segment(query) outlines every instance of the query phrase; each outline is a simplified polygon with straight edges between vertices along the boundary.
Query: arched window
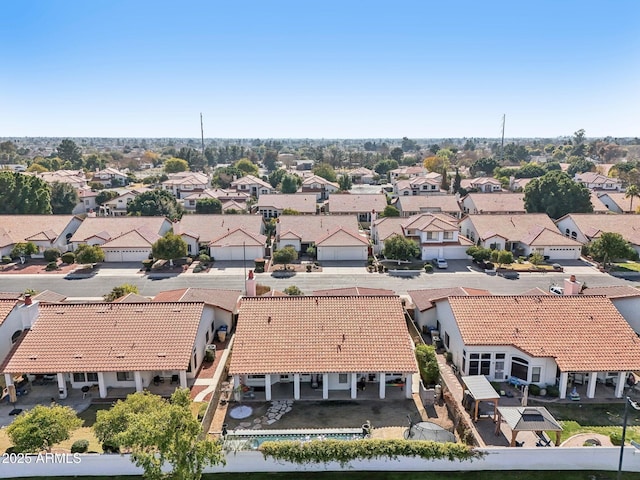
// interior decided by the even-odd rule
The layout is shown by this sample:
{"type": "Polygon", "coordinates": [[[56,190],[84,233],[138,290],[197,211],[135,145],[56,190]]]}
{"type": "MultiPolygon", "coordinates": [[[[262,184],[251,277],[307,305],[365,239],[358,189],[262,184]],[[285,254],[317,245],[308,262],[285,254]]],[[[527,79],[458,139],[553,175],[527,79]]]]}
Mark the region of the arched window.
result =
{"type": "Polygon", "coordinates": [[[23,332],[19,330],[15,332],[14,332],[11,338],[12,345],[13,344],[15,344],[19,337],[20,337],[22,333],[23,332]]]}
{"type": "Polygon", "coordinates": [[[567,228],[565,231],[565,234],[568,238],[570,235],[570,230],[567,228]]]}
{"type": "Polygon", "coordinates": [[[511,376],[518,378],[526,382],[528,381],[528,374],[529,362],[523,358],[517,357],[512,357],[511,362],[511,376]]]}

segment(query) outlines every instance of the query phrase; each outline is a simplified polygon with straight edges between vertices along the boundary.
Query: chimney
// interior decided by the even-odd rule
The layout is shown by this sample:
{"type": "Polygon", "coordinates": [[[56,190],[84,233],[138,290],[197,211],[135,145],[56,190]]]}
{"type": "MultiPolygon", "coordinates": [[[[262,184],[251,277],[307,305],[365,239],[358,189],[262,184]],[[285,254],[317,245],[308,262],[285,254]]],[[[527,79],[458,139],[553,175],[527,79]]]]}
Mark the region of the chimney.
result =
{"type": "Polygon", "coordinates": [[[255,278],[253,270],[249,270],[247,280],[246,278],[245,285],[245,292],[246,296],[256,296],[256,278],[255,278]]]}
{"type": "Polygon", "coordinates": [[[371,223],[374,223],[377,218],[377,214],[374,208],[371,213],[371,223]]]}
{"type": "Polygon", "coordinates": [[[577,281],[575,275],[571,275],[569,279],[564,279],[564,295],[577,295],[581,292],[582,283],[577,281]]]}
{"type": "Polygon", "coordinates": [[[32,303],[31,295],[29,294],[25,294],[24,297],[24,305],[31,305],[32,303]]]}

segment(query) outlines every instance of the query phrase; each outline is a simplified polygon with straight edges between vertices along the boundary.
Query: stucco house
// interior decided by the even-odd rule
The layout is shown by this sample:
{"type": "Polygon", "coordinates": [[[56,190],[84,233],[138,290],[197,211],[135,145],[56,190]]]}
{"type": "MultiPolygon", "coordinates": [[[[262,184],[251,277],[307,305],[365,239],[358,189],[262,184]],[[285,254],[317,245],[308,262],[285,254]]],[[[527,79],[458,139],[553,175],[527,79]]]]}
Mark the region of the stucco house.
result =
{"type": "Polygon", "coordinates": [[[79,214],[92,212],[97,209],[96,198],[99,193],[95,192],[88,188],[82,188],[78,190],[78,195],[79,201],[72,211],[72,214],[76,215],[79,214]]]}
{"type": "Polygon", "coordinates": [[[464,213],[469,214],[505,214],[526,213],[524,205],[524,193],[495,193],[490,195],[479,193],[469,193],[460,200],[461,206],[464,213]]]}
{"type": "Polygon", "coordinates": [[[317,258],[320,261],[366,261],[368,256],[369,242],[365,236],[344,227],[340,227],[328,233],[316,242],[317,258]]]}
{"type": "Polygon", "coordinates": [[[440,194],[441,192],[440,188],[441,182],[438,178],[428,177],[416,177],[404,180],[398,180],[393,186],[394,195],[400,197],[440,194]]]}
{"type": "Polygon", "coordinates": [[[90,217],[85,219],[70,240],[75,250],[80,244],[100,245],[105,254],[105,262],[137,262],[147,259],[155,242],[174,226],[166,217],[90,217]]]}
{"type": "Polygon", "coordinates": [[[597,214],[568,214],[555,221],[556,226],[560,233],[583,244],[586,244],[600,237],[602,233],[609,232],[618,233],[631,244],[634,249],[640,253],[640,215],[625,214],[617,215],[611,214],[607,215],[597,214]]]}
{"type": "Polygon", "coordinates": [[[591,190],[612,191],[616,191],[618,192],[622,190],[622,182],[617,178],[612,178],[596,172],[586,172],[582,173],[577,173],[573,180],[591,190]]]}
{"type": "Polygon", "coordinates": [[[263,234],[250,231],[245,227],[238,227],[222,234],[218,237],[213,239],[209,244],[210,256],[217,261],[243,261],[245,266],[248,260],[252,266],[254,259],[265,257],[265,246],[267,237],[263,234]]]}
{"type": "Polygon", "coordinates": [[[4,363],[7,357],[22,339],[26,333],[32,326],[38,313],[37,304],[34,304],[29,297],[25,297],[25,301],[17,298],[11,299],[0,299],[0,364],[4,363]]]}
{"type": "Polygon", "coordinates": [[[457,196],[451,195],[430,195],[428,196],[404,196],[398,197],[394,205],[400,212],[402,217],[408,217],[422,213],[442,213],[450,215],[459,219],[462,213],[457,196]]]}
{"type": "Polygon", "coordinates": [[[246,297],[242,299],[229,370],[234,379],[234,386],[239,389],[243,386],[252,388],[268,401],[277,398],[298,399],[356,399],[360,396],[373,394],[375,398],[412,398],[413,375],[418,372],[411,339],[406,326],[401,302],[398,296],[294,296],[290,297],[246,297]]]}
{"type": "Polygon", "coordinates": [[[333,215],[357,215],[359,222],[367,223],[372,221],[372,212],[374,220],[377,213],[383,212],[387,204],[386,198],[385,194],[331,194],[325,207],[325,211],[333,215]]]}
{"type": "Polygon", "coordinates": [[[317,211],[316,194],[299,194],[263,194],[258,198],[257,207],[257,212],[267,219],[280,217],[285,209],[293,210],[302,215],[315,215],[317,211]]]}
{"type": "MultiPolygon", "coordinates": [[[[57,170],[59,171],[35,173],[34,175],[48,183],[63,183],[71,185],[77,189],[87,187],[87,180],[83,170],[57,170]]],[[[32,174],[28,172],[24,174],[26,175],[32,174]]]]}
{"type": "Polygon", "coordinates": [[[472,189],[476,190],[481,193],[491,193],[502,192],[502,186],[501,182],[497,179],[492,177],[478,177],[471,179],[462,179],[460,184],[462,188],[464,188],[468,190],[472,189]]]}
{"type": "Polygon", "coordinates": [[[127,207],[137,196],[149,190],[147,187],[143,187],[141,188],[137,188],[125,191],[116,197],[103,203],[98,210],[99,215],[110,216],[127,216],[127,207]]]}
{"type": "Polygon", "coordinates": [[[377,254],[384,249],[384,241],[394,235],[401,235],[407,238],[415,240],[420,247],[422,260],[430,260],[434,258],[457,259],[467,259],[466,249],[474,244],[459,233],[457,222],[454,218],[444,214],[430,213],[424,213],[407,218],[397,217],[387,217],[374,221],[371,227],[371,238],[374,246],[374,250],[377,254]]]}
{"type": "Polygon", "coordinates": [[[472,214],[464,217],[459,223],[461,233],[477,245],[500,250],[504,249],[513,252],[515,256],[528,256],[534,253],[538,253],[551,259],[578,259],[581,255],[581,244],[573,239],[565,237],[558,232],[553,221],[545,214],[479,215],[472,214]]]}
{"type": "MultiPolygon", "coordinates": [[[[357,218],[355,215],[348,216],[344,215],[337,216],[333,215],[304,216],[290,215],[285,215],[278,218],[276,223],[275,246],[279,249],[287,245],[291,245],[299,252],[304,253],[309,247],[314,246],[321,240],[325,239],[328,235],[335,232],[341,228],[355,235],[360,235],[357,218]]],[[[362,260],[362,252],[358,251],[354,258],[346,258],[350,260],[362,260]]],[[[316,251],[320,260],[319,250],[329,253],[329,248],[326,246],[316,251]]],[[[350,236],[346,239],[348,245],[353,244],[353,240],[350,236]]],[[[327,244],[338,240],[338,237],[326,240],[327,244]]],[[[367,249],[365,244],[364,253],[365,261],[367,249]]],[[[362,249],[362,245],[360,241],[357,245],[362,249]]],[[[337,244],[333,249],[341,247],[337,244]]]]}
{"type": "Polygon", "coordinates": [[[640,289],[634,287],[630,285],[618,285],[616,286],[588,287],[581,290],[581,294],[586,295],[603,295],[610,299],[616,308],[629,324],[636,333],[640,336],[640,316],[637,315],[640,310],[640,289]]]}
{"type": "Polygon", "coordinates": [[[208,188],[210,184],[210,179],[206,174],[198,172],[181,172],[168,175],[168,180],[162,182],[162,188],[167,191],[171,192],[178,200],[194,193],[201,192],[208,188]]]}
{"type": "Polygon", "coordinates": [[[276,193],[276,189],[272,187],[269,183],[262,180],[252,175],[247,175],[230,183],[231,187],[235,188],[239,192],[246,193],[251,196],[259,199],[261,195],[274,194],[276,193]]]}
{"type": "Polygon", "coordinates": [[[605,193],[599,193],[598,196],[599,201],[606,206],[609,211],[616,213],[636,213],[640,205],[640,199],[636,198],[626,197],[624,192],[607,192],[605,193]]]}
{"type": "Polygon", "coordinates": [[[421,165],[416,165],[412,166],[406,166],[395,169],[389,171],[389,177],[392,184],[394,184],[398,181],[403,179],[407,179],[419,177],[423,177],[427,176],[430,172],[425,168],[421,165]]]}
{"type": "Polygon", "coordinates": [[[335,182],[331,182],[322,177],[316,175],[312,175],[303,179],[301,186],[298,191],[301,193],[307,194],[312,193],[316,195],[316,201],[319,202],[327,200],[329,198],[329,194],[336,192],[340,189],[339,185],[335,182]]]}
{"type": "Polygon", "coordinates": [[[49,248],[56,248],[64,252],[69,249],[70,240],[83,223],[79,217],[72,215],[0,215],[0,256],[8,256],[16,244],[31,242],[37,246],[39,251],[34,257],[41,257],[44,251],[49,248]]]}
{"type": "Polygon", "coordinates": [[[217,198],[223,205],[228,202],[236,202],[238,207],[237,210],[247,210],[246,202],[250,197],[249,193],[228,189],[206,189],[206,190],[185,196],[183,200],[183,206],[187,212],[195,212],[197,203],[200,200],[217,198]]]}
{"type": "Polygon", "coordinates": [[[87,386],[98,385],[99,396],[106,399],[110,388],[128,388],[134,391],[144,391],[158,376],[183,388],[189,387],[188,380],[194,378],[204,359],[207,337],[212,338],[215,321],[213,308],[202,302],[160,302],[156,303],[120,303],[32,305],[38,309],[37,317],[27,333],[2,366],[6,384],[11,385],[15,375],[56,375],[60,399],[67,398],[69,388],[78,389],[87,386]]]}
{"type": "Polygon", "coordinates": [[[377,175],[375,171],[368,169],[364,167],[360,167],[349,171],[348,174],[351,178],[353,184],[374,184],[374,179],[377,175]]]}
{"type": "Polygon", "coordinates": [[[129,180],[127,174],[115,168],[111,167],[106,168],[101,170],[96,171],[93,175],[91,182],[100,183],[107,187],[123,186],[128,184],[129,180]]]}
{"type": "MultiPolygon", "coordinates": [[[[236,215],[210,214],[194,214],[192,215],[184,215],[180,221],[174,227],[174,233],[179,234],[187,244],[189,254],[196,254],[203,249],[209,249],[209,244],[214,240],[218,239],[224,235],[239,228],[255,234],[263,234],[264,230],[264,223],[262,217],[255,215],[242,214],[236,215]]],[[[247,257],[252,259],[256,257],[247,257]]]]}
{"type": "Polygon", "coordinates": [[[512,377],[522,384],[559,385],[560,399],[567,398],[570,378],[583,377],[587,384],[587,398],[594,398],[598,384],[611,377],[615,385],[614,396],[622,398],[627,373],[640,370],[640,339],[608,298],[602,296],[564,295],[490,296],[451,296],[436,301],[437,326],[445,347],[453,355],[453,361],[463,375],[484,375],[491,381],[506,381],[512,377]]]}

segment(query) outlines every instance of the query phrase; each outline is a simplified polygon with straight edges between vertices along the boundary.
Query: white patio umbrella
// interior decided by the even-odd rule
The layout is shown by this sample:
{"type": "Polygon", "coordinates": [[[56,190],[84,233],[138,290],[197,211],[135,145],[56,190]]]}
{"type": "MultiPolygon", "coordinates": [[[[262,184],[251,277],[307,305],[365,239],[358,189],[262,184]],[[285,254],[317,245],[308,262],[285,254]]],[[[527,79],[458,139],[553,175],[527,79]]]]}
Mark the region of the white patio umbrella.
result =
{"type": "Polygon", "coordinates": [[[523,396],[521,400],[521,406],[525,407],[526,406],[527,406],[528,399],[528,395],[529,389],[528,385],[525,385],[523,392],[523,396]]]}

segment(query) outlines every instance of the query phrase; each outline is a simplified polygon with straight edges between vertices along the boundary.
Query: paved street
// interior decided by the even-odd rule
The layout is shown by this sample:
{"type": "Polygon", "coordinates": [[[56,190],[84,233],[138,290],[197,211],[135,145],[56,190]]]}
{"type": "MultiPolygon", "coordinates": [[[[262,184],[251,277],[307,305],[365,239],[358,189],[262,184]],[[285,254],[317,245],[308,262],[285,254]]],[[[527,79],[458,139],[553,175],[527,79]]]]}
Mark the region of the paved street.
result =
{"type": "MultiPolygon", "coordinates": [[[[412,289],[462,286],[487,289],[496,294],[516,294],[535,287],[547,290],[552,283],[560,283],[573,272],[581,282],[586,282],[588,286],[629,285],[640,285],[637,281],[631,282],[600,273],[593,269],[584,267],[576,267],[563,273],[522,273],[519,280],[510,280],[478,272],[462,271],[438,271],[413,278],[401,278],[379,273],[366,273],[364,269],[347,267],[342,270],[336,267],[326,269],[321,273],[300,273],[289,279],[276,279],[267,274],[257,274],[258,283],[280,290],[295,284],[306,294],[314,290],[354,286],[391,289],[402,295],[412,289]]],[[[172,277],[151,278],[129,270],[105,269],[92,278],[70,280],[58,275],[0,275],[0,291],[23,291],[30,288],[39,291],[49,289],[71,297],[101,297],[115,286],[128,283],[138,286],[141,294],[151,296],[161,291],[189,287],[243,289],[243,268],[234,267],[205,274],[184,274],[172,277]]]]}

